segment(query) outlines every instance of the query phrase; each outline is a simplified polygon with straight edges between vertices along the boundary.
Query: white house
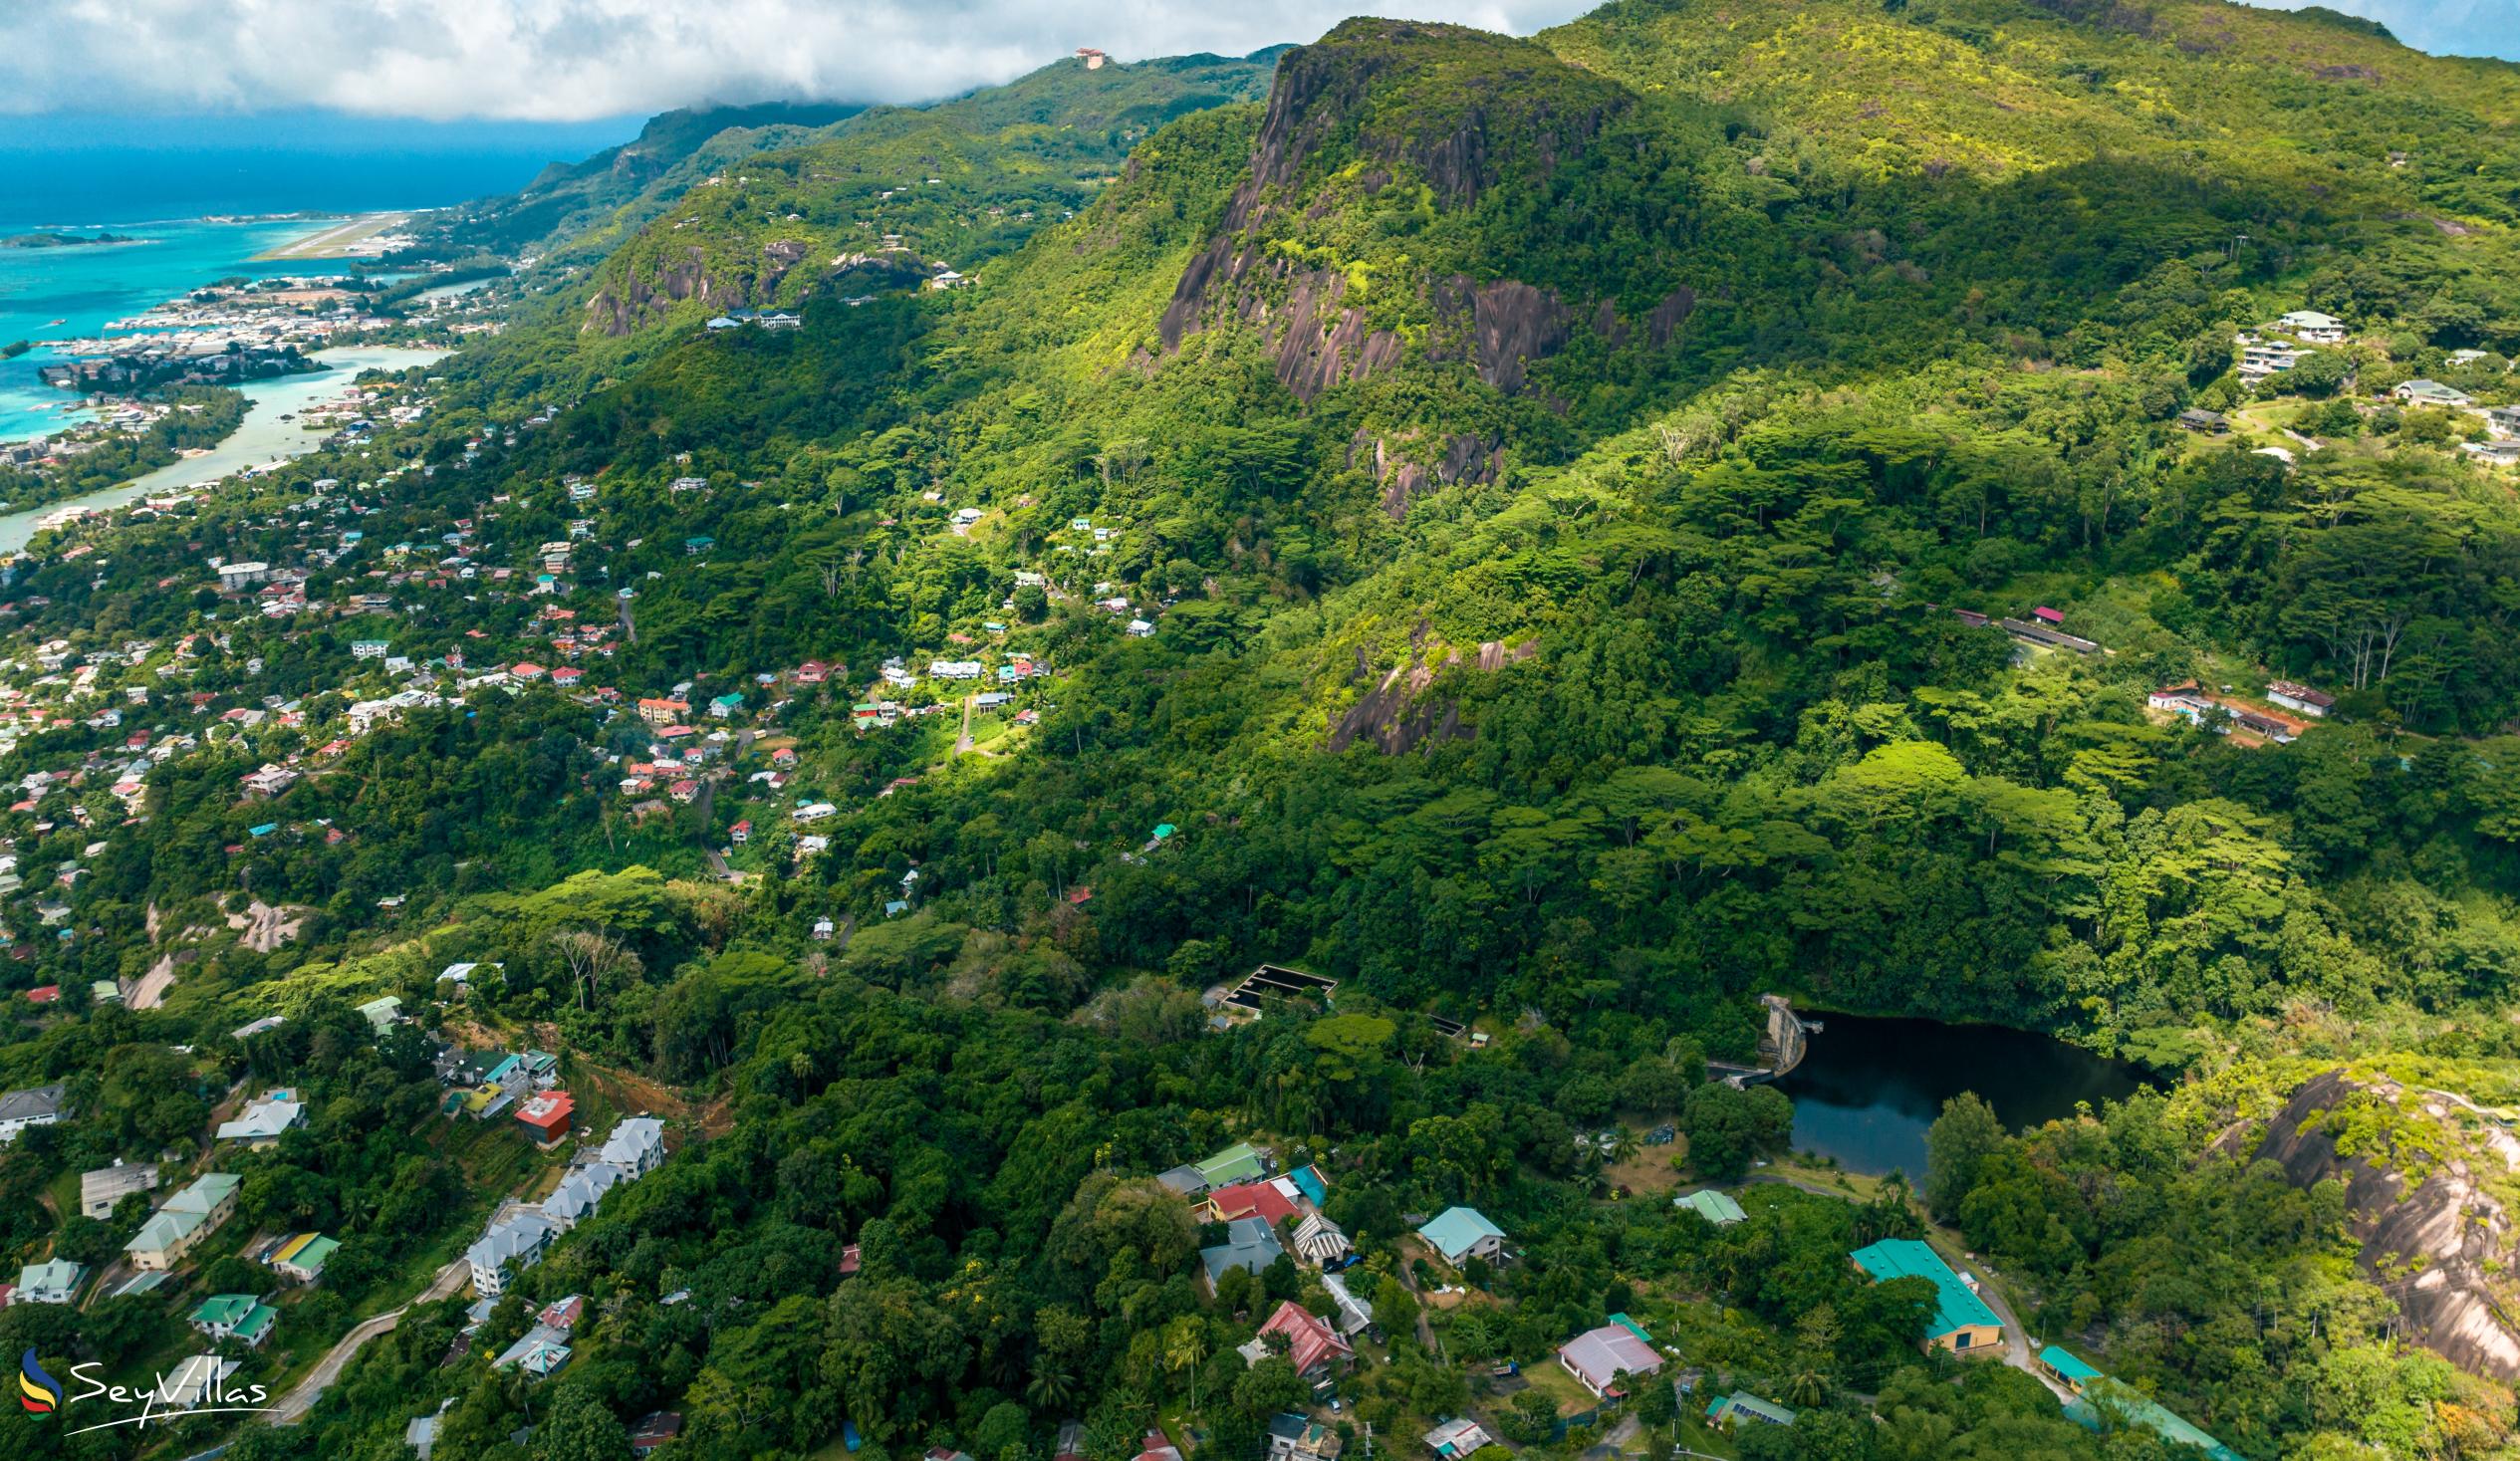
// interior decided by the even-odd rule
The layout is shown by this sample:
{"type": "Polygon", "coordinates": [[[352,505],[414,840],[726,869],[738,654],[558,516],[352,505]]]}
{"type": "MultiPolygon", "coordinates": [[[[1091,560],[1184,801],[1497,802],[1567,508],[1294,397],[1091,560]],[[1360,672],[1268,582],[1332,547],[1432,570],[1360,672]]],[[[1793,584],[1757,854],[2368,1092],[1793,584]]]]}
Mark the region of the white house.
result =
{"type": "Polygon", "coordinates": [[[19,1090],[0,1095],[0,1143],[14,1142],[22,1131],[31,1126],[56,1124],[64,1115],[66,1084],[57,1083],[46,1086],[19,1090]]]}
{"type": "Polygon", "coordinates": [[[510,1267],[521,1270],[539,1262],[559,1229],[538,1211],[526,1210],[513,1213],[493,1226],[465,1252],[476,1293],[484,1298],[498,1298],[503,1292],[504,1279],[510,1267]]]}
{"type": "Polygon", "coordinates": [[[627,1117],[619,1123],[602,1148],[599,1158],[622,1166],[633,1178],[644,1175],[660,1164],[665,1155],[661,1122],[652,1117],[627,1117]]]}
{"type": "Polygon", "coordinates": [[[2277,320],[2277,327],[2305,341],[2322,344],[2342,343],[2346,337],[2346,327],[2341,320],[2318,311],[2302,310],[2288,313],[2277,320]]]}

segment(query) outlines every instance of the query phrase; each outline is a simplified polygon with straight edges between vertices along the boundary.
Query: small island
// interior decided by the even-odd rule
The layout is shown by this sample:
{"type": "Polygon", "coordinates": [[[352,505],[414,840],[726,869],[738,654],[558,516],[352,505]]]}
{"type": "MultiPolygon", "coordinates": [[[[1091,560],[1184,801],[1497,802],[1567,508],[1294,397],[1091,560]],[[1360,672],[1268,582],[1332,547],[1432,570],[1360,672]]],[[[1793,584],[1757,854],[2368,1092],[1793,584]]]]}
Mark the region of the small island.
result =
{"type": "Polygon", "coordinates": [[[58,232],[34,232],[0,237],[0,248],[23,249],[44,249],[132,243],[141,241],[135,238],[102,231],[93,235],[58,232]]]}

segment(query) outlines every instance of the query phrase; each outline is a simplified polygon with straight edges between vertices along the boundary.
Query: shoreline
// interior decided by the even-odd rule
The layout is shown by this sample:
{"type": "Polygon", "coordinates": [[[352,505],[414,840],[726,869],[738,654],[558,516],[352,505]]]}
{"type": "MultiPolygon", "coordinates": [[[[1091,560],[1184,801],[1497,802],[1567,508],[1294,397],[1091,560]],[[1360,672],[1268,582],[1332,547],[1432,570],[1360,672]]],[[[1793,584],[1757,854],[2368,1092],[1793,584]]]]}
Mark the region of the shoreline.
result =
{"type": "Polygon", "coordinates": [[[252,255],[248,262],[271,262],[362,257],[375,258],[380,251],[375,241],[415,217],[414,209],[326,215],[313,221],[322,224],[312,232],[252,255]]]}

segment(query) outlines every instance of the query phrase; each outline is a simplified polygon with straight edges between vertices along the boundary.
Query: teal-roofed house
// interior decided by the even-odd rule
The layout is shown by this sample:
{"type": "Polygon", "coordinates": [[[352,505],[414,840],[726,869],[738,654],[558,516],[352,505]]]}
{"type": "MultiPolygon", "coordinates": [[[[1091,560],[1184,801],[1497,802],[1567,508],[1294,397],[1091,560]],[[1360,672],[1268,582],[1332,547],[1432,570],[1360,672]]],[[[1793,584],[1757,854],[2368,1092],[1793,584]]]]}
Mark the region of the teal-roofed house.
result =
{"type": "Polygon", "coordinates": [[[1857,1267],[1878,1282],[1910,1277],[1927,1279],[1936,1290],[1936,1308],[1927,1328],[1925,1343],[1965,1355],[1995,1352],[2003,1343],[2003,1324],[1993,1311],[1925,1242],[1891,1238],[1855,1251],[1851,1256],[1857,1267]]]}
{"type": "Polygon", "coordinates": [[[1710,1189],[1702,1189],[1674,1199],[1674,1205],[1694,1212],[1705,1221],[1716,1226],[1728,1226],[1746,1221],[1746,1213],[1730,1195],[1710,1189]]]}
{"type": "Polygon", "coordinates": [[[1446,1210],[1418,1230],[1418,1234],[1447,1264],[1458,1268],[1473,1258],[1493,1262],[1502,1256],[1504,1233],[1476,1209],[1456,1205],[1446,1210]]]}
{"type": "Polygon", "coordinates": [[[2107,1377],[2096,1367],[2060,1345],[2048,1345],[2035,1356],[2040,1369],[2078,1396],[2093,1382],[2107,1377]]]}
{"type": "Polygon", "coordinates": [[[1790,1426],[1796,1422],[1796,1411],[1745,1392],[1737,1391],[1711,1401],[1704,1414],[1711,1425],[1724,1426],[1747,1422],[1790,1426]]]}

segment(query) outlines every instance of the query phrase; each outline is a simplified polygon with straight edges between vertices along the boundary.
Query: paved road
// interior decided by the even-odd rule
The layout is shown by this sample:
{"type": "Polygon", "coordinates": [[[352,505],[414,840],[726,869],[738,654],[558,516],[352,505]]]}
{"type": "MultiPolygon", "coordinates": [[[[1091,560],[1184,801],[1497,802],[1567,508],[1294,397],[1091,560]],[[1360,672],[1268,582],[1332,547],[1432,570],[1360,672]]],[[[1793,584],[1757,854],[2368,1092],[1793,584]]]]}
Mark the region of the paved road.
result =
{"type": "Polygon", "coordinates": [[[970,731],[974,708],[975,695],[965,694],[961,726],[951,754],[955,759],[974,748],[970,731]]]}
{"type": "MultiPolygon", "coordinates": [[[[349,1361],[368,1340],[395,1329],[409,1306],[371,1318],[354,1327],[319,1362],[308,1376],[278,1401],[266,1418],[273,1424],[293,1424],[304,1418],[324,1392],[336,1381],[349,1361]]],[[[424,1304],[449,1297],[460,1290],[469,1278],[469,1265],[460,1260],[446,1266],[411,1304],[424,1304]]]]}

